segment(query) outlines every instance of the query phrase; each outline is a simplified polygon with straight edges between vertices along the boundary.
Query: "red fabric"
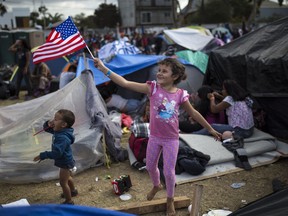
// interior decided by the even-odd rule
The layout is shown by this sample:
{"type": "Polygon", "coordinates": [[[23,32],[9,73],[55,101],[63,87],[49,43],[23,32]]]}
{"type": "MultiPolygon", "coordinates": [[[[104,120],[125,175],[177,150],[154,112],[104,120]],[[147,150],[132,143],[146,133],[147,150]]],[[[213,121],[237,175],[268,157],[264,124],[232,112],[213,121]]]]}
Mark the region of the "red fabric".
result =
{"type": "Polygon", "coordinates": [[[130,128],[133,120],[132,120],[131,116],[127,115],[123,113],[121,113],[122,125],[124,127],[130,128]]]}

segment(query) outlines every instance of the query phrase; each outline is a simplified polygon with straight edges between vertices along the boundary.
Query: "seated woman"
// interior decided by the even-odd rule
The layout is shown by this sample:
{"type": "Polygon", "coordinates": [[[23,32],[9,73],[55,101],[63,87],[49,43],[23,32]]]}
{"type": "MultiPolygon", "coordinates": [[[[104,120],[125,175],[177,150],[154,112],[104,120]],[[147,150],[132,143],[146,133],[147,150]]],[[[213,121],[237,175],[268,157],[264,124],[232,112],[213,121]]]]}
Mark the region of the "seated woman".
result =
{"type": "MultiPolygon", "coordinates": [[[[213,93],[207,94],[210,101],[210,109],[213,113],[217,113],[221,112],[225,109],[228,119],[228,125],[214,124],[210,125],[219,132],[223,133],[222,139],[227,139],[235,137],[239,137],[246,138],[253,136],[254,126],[254,121],[252,107],[253,103],[252,99],[248,95],[248,94],[236,81],[232,80],[225,80],[223,83],[223,87],[222,94],[224,97],[223,101],[217,104],[215,102],[215,96],[213,93]]],[[[209,133],[203,129],[195,133],[199,134],[203,134],[208,135],[209,133]]]]}
{"type": "Polygon", "coordinates": [[[39,62],[41,63],[35,65],[33,72],[31,75],[31,79],[33,87],[34,93],[33,92],[34,97],[37,97],[42,96],[48,93],[49,93],[51,80],[53,79],[53,77],[49,68],[47,64],[43,62],[39,62]]]}
{"type": "Polygon", "coordinates": [[[75,64],[70,64],[70,66],[68,68],[67,72],[62,72],[60,76],[59,85],[59,89],[61,89],[74,79],[76,76],[77,69],[77,65],[75,64]]]}
{"type": "Polygon", "coordinates": [[[107,85],[106,85],[99,87],[98,88],[100,94],[104,100],[106,104],[107,108],[114,109],[115,109],[122,113],[130,114],[134,112],[140,108],[143,104],[143,102],[139,100],[135,99],[127,99],[115,93],[116,92],[115,85],[116,84],[110,83],[107,85]]]}
{"type": "MultiPolygon", "coordinates": [[[[209,124],[217,123],[220,124],[226,124],[226,118],[224,110],[218,113],[212,113],[210,110],[210,102],[207,96],[208,94],[213,92],[213,90],[210,86],[204,85],[198,89],[197,93],[198,93],[196,97],[192,99],[192,104],[195,104],[195,108],[206,120],[209,124]]],[[[180,131],[186,133],[190,133],[201,130],[203,127],[199,124],[192,121],[188,118],[180,120],[179,121],[179,127],[180,131]]]]}

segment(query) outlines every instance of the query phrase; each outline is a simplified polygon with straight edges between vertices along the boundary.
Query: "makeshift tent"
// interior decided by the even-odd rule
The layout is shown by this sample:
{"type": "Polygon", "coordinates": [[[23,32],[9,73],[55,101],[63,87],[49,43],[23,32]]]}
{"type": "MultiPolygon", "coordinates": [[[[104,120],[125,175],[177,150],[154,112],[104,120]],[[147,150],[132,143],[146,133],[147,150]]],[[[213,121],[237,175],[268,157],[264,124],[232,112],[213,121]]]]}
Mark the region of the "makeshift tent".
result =
{"type": "Polygon", "coordinates": [[[58,178],[58,168],[53,165],[54,160],[45,160],[39,163],[33,162],[33,158],[43,151],[50,150],[52,135],[48,133],[43,132],[33,136],[35,133],[43,128],[43,123],[48,120],[53,118],[56,111],[63,108],[72,110],[76,115],[76,120],[74,126],[75,142],[72,146],[76,162],[77,173],[94,166],[99,162],[108,162],[105,156],[105,152],[110,155],[112,161],[120,161],[121,154],[120,140],[122,135],[120,126],[110,121],[106,109],[104,102],[96,88],[90,71],[86,71],[63,88],[57,91],[29,101],[5,107],[0,108],[0,182],[20,183],[40,182],[58,178]],[[105,139],[100,138],[105,137],[105,139]]]}
{"type": "Polygon", "coordinates": [[[201,71],[201,72],[205,73],[207,68],[208,60],[208,55],[200,51],[192,52],[194,51],[188,50],[184,50],[175,53],[177,57],[178,57],[185,60],[199,68],[201,71]]]}
{"type": "Polygon", "coordinates": [[[288,51],[288,17],[279,20],[262,27],[239,38],[217,49],[213,50],[210,54],[206,73],[203,84],[207,84],[217,89],[221,89],[222,83],[225,79],[234,79],[254,97],[267,114],[266,123],[266,130],[274,136],[282,138],[288,138],[288,113],[285,108],[288,107],[288,51]]]}
{"type": "Polygon", "coordinates": [[[87,206],[73,205],[64,205],[49,204],[45,205],[35,205],[27,206],[9,207],[1,208],[0,206],[0,215],[19,216],[27,215],[34,216],[38,215],[45,216],[62,215],[69,216],[96,216],[94,215],[101,216],[132,216],[133,214],[105,209],[91,207],[87,206]]]}
{"type": "Polygon", "coordinates": [[[229,30],[230,29],[228,29],[224,27],[217,27],[213,29],[212,28],[212,33],[214,36],[217,32],[220,37],[222,32],[222,34],[224,34],[228,33],[227,34],[229,38],[232,38],[232,36],[229,30]]]}
{"type": "MultiPolygon", "coordinates": [[[[157,63],[163,59],[167,56],[151,55],[143,55],[139,54],[137,55],[116,55],[110,62],[105,64],[109,68],[118,74],[125,77],[126,79],[135,81],[140,82],[145,82],[148,80],[156,80],[156,73],[158,68],[157,63]]],[[[187,79],[181,82],[178,86],[181,88],[186,89],[189,93],[196,92],[201,86],[203,80],[204,74],[196,67],[187,61],[180,59],[178,60],[185,65],[186,69],[187,79]]],[[[85,58],[80,58],[77,69],[77,76],[79,76],[84,67],[88,67],[93,73],[95,86],[111,80],[95,67],[92,59],[85,58]]],[[[119,87],[118,94],[128,99],[130,98],[139,99],[143,96],[142,94],[135,92],[119,87]]]]}
{"type": "Polygon", "coordinates": [[[142,52],[136,47],[128,42],[117,40],[116,40],[112,42],[107,44],[102,47],[101,48],[98,53],[99,58],[103,60],[104,59],[111,57],[114,55],[119,54],[138,54],[142,52]]]}
{"type": "Polygon", "coordinates": [[[203,33],[199,30],[187,27],[186,27],[181,28],[168,30],[164,30],[165,37],[169,40],[167,41],[173,41],[174,43],[191,50],[195,51],[203,49],[213,38],[213,36],[211,35],[207,35],[203,33]]]}
{"type": "Polygon", "coordinates": [[[239,209],[228,215],[229,216],[252,216],[250,215],[257,216],[284,216],[288,215],[288,205],[287,207],[288,199],[288,188],[286,188],[268,195],[249,204],[239,209]]]}

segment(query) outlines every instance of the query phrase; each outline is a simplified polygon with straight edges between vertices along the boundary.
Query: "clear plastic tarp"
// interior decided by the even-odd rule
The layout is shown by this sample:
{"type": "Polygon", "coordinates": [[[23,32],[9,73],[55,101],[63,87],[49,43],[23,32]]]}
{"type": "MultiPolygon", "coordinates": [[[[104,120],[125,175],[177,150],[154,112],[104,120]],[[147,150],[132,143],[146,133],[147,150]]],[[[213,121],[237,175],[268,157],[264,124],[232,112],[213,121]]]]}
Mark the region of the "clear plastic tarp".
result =
{"type": "MultiPolygon", "coordinates": [[[[45,160],[39,163],[33,162],[33,158],[38,155],[41,151],[51,150],[52,136],[50,133],[43,132],[33,136],[36,132],[43,129],[43,123],[48,120],[53,118],[56,111],[63,108],[69,109],[75,113],[76,119],[74,126],[75,143],[72,146],[74,157],[76,161],[77,173],[94,166],[99,162],[104,162],[104,151],[108,149],[103,147],[102,138],[104,128],[108,129],[111,136],[119,136],[119,132],[121,135],[121,128],[109,120],[104,103],[98,91],[95,86],[93,78],[89,70],[82,73],[82,75],[75,79],[62,89],[39,98],[29,101],[13,105],[0,108],[0,182],[21,183],[40,182],[58,178],[58,168],[54,166],[54,160],[45,160]]],[[[112,146],[120,149],[120,140],[118,146],[112,146]]]]}

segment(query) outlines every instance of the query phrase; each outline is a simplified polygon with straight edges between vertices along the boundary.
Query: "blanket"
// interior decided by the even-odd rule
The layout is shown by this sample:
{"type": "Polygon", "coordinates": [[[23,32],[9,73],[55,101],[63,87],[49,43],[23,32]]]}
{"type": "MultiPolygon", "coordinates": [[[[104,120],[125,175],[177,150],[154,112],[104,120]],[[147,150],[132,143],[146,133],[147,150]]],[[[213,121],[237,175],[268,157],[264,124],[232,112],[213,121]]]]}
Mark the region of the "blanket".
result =
{"type": "MultiPolygon", "coordinates": [[[[190,146],[190,147],[202,152],[211,156],[211,159],[208,164],[205,171],[202,174],[195,176],[185,173],[181,173],[180,175],[176,175],[176,184],[181,184],[205,179],[243,170],[235,166],[233,153],[232,153],[222,146],[222,143],[218,141],[215,141],[213,137],[201,135],[185,134],[180,134],[180,139],[190,146]]],[[[272,163],[276,161],[280,158],[288,155],[288,144],[282,142],[278,140],[274,137],[268,134],[257,129],[255,129],[253,136],[244,140],[244,148],[248,155],[249,162],[253,168],[255,167],[272,163]]]]}

